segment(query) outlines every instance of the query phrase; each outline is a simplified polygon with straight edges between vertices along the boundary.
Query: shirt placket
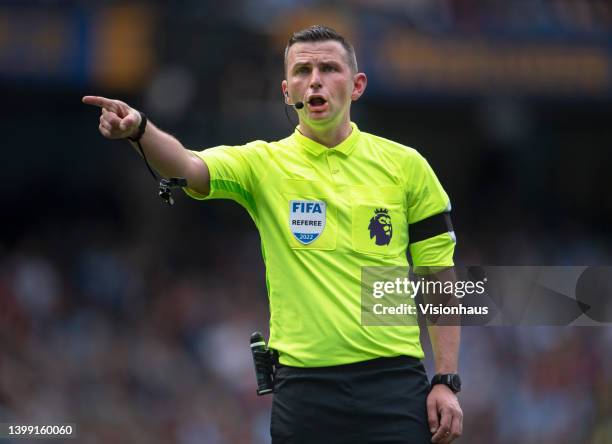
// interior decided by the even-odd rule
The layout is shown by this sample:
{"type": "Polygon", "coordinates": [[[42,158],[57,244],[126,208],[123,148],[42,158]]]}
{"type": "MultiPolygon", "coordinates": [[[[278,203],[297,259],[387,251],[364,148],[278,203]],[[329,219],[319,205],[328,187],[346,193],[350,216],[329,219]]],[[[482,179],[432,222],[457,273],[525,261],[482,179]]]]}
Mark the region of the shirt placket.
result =
{"type": "Polygon", "coordinates": [[[340,161],[339,155],[336,151],[332,149],[328,149],[325,155],[327,160],[328,168],[331,180],[335,183],[343,183],[343,176],[340,161]]]}

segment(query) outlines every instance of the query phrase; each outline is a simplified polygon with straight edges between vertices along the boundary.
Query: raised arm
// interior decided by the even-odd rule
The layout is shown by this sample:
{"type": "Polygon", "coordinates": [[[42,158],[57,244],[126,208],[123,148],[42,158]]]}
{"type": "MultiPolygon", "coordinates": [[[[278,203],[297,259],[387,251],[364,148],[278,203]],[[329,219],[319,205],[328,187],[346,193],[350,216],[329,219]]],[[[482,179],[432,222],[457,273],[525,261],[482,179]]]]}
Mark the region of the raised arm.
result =
{"type": "MultiPolygon", "coordinates": [[[[186,179],[189,187],[201,194],[205,195],[209,194],[210,178],[209,171],[204,161],[187,149],[174,137],[156,127],[152,122],[148,121],[145,132],[140,140],[141,145],[150,164],[164,177],[182,177],[186,179]]],[[[101,107],[99,130],[104,137],[111,139],[123,139],[135,135],[141,122],[140,112],[121,101],[97,96],[86,96],[81,100],[86,104],[101,107]]],[[[138,151],[136,143],[130,141],[133,147],[138,151]]]]}

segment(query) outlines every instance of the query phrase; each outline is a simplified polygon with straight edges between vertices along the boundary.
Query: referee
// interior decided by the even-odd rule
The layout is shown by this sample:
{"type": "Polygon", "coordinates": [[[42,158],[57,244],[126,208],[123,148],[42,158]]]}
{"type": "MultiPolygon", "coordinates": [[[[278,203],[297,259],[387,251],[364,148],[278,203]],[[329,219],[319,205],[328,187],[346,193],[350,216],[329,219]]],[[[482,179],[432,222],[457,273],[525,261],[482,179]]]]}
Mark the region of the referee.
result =
{"type": "Polygon", "coordinates": [[[242,146],[220,146],[197,152],[186,150],[178,140],[159,129],[142,114],[121,101],[86,95],[82,102],[102,108],[99,131],[109,139],[130,138],[134,147],[139,141],[152,165],[164,176],[187,178],[186,193],[197,200],[223,198],[235,200],[247,210],[260,232],[271,311],[269,346],[279,354],[270,427],[273,443],[381,443],[424,444],[429,442],[450,443],[462,433],[462,412],[455,394],[460,387],[457,369],[460,330],[458,326],[429,326],[437,371],[430,384],[421,361],[424,355],[419,338],[419,326],[365,326],[361,324],[361,267],[408,266],[406,253],[409,248],[415,267],[452,267],[455,239],[448,221],[449,199],[426,160],[416,150],[362,131],[350,120],[350,106],[366,91],[367,75],[359,73],[354,49],[348,41],[331,28],[315,25],[292,34],[285,51],[285,78],[281,86],[286,105],[294,107],[300,120],[294,134],[275,142],[255,141],[242,146]]]}

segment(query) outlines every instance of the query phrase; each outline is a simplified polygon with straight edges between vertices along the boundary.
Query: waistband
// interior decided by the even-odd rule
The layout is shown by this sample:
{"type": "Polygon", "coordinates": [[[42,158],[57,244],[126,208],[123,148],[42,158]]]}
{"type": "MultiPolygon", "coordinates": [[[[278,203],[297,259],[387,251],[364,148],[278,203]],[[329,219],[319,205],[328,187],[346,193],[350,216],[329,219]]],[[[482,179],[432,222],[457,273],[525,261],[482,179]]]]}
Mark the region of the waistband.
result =
{"type": "Polygon", "coordinates": [[[366,370],[381,370],[390,368],[405,367],[413,367],[421,365],[421,360],[411,356],[400,355],[402,356],[377,358],[370,360],[362,361],[334,366],[318,367],[298,367],[288,366],[275,362],[276,367],[286,372],[298,374],[301,373],[323,373],[333,371],[350,372],[354,372],[366,370]]]}

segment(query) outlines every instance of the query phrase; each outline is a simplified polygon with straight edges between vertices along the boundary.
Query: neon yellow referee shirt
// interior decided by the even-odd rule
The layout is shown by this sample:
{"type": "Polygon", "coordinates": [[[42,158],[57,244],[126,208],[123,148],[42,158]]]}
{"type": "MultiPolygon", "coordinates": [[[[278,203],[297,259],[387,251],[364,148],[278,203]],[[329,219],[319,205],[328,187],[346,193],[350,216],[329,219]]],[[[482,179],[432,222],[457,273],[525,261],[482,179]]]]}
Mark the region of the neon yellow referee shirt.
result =
{"type": "MultiPolygon", "coordinates": [[[[405,355],[423,358],[418,326],[361,326],[361,266],[407,266],[408,225],[441,213],[450,208],[449,199],[426,160],[414,149],[361,131],[351,122],[352,132],[341,144],[329,149],[295,131],[291,136],[276,142],[255,141],[242,146],[220,146],[195,153],[205,161],[210,172],[210,192],[207,197],[186,188],[187,194],[197,199],[225,198],[235,200],[247,210],[259,230],[265,266],[271,316],[269,346],[277,350],[282,364],[300,367],[313,367],[339,365],[382,357],[405,355]]],[[[453,266],[454,234],[445,233],[410,245],[410,251],[415,265],[453,266]]]]}

